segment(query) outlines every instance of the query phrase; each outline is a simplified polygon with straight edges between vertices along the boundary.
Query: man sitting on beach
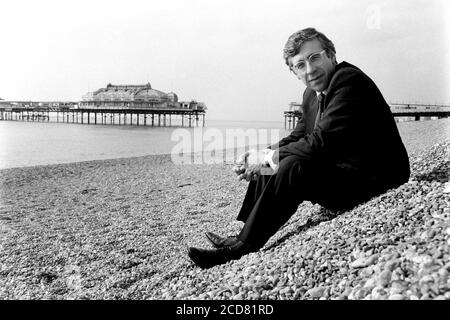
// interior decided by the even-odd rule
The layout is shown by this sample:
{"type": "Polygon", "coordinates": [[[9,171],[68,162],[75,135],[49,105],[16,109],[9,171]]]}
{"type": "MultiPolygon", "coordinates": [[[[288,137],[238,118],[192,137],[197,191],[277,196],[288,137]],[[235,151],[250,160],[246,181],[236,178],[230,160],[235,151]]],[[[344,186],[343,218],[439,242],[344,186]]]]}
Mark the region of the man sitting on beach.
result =
{"type": "Polygon", "coordinates": [[[205,234],[215,248],[211,250],[190,247],[188,254],[195,264],[202,268],[208,268],[224,263],[260,249],[288,220],[296,211],[300,203],[307,200],[332,210],[342,210],[349,209],[408,181],[410,174],[409,159],[389,107],[375,83],[358,68],[346,62],[337,63],[334,44],[323,34],[311,27],[299,31],[290,36],[284,48],[284,58],[291,72],[306,85],[302,106],[303,115],[293,132],[273,146],[261,151],[251,150],[243,155],[243,165],[234,170],[240,179],[251,180],[237,219],[245,223],[238,236],[223,238],[210,232],[205,234]]]}

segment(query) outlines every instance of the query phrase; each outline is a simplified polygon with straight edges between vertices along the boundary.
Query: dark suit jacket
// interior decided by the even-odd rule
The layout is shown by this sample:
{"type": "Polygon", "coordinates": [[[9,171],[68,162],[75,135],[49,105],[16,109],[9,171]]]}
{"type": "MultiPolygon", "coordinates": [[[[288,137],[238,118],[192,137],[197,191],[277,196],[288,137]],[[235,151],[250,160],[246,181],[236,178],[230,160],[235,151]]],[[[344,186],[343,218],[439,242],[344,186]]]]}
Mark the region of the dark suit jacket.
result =
{"type": "Polygon", "coordinates": [[[337,166],[371,180],[375,181],[377,188],[384,189],[397,186],[407,181],[410,174],[409,159],[388,104],[373,81],[357,67],[345,62],[340,62],[336,67],[326,92],[324,112],[316,128],[314,128],[318,107],[318,101],[316,92],[308,88],[304,91],[303,100],[303,116],[291,134],[283,139],[278,144],[278,154],[280,160],[290,155],[295,155],[306,161],[312,161],[328,165],[337,166]]]}

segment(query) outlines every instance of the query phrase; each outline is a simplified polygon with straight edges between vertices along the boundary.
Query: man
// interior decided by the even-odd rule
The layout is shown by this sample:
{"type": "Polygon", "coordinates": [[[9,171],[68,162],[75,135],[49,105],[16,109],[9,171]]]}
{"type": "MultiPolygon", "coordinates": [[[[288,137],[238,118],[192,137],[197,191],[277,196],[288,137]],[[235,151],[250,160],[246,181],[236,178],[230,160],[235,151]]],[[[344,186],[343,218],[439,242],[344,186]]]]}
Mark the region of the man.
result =
{"type": "Polygon", "coordinates": [[[284,58],[292,73],[306,85],[302,104],[303,112],[302,117],[292,133],[268,149],[260,151],[251,150],[243,155],[245,166],[235,170],[241,179],[251,180],[237,219],[245,223],[238,237],[223,238],[210,232],[206,233],[207,238],[217,249],[209,250],[191,247],[187,255],[201,268],[207,268],[239,258],[247,253],[259,250],[296,211],[301,202],[307,200],[329,209],[349,209],[408,181],[410,173],[409,160],[389,107],[374,82],[358,68],[346,62],[337,63],[335,47],[327,37],[313,28],[308,28],[290,35],[284,49],[284,58]]]}

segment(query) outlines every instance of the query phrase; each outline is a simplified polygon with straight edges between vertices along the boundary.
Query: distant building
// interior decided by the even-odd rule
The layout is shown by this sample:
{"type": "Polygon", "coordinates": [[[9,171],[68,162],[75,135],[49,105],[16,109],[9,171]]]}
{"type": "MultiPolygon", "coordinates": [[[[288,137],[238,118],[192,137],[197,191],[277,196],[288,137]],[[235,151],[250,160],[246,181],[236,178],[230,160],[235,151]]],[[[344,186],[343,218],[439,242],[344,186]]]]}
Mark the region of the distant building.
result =
{"type": "Polygon", "coordinates": [[[105,88],[101,88],[93,92],[89,92],[82,97],[82,101],[80,103],[80,108],[118,109],[148,109],[171,108],[175,108],[177,109],[184,108],[196,110],[206,110],[206,107],[204,103],[193,100],[189,102],[178,101],[178,95],[172,92],[166,93],[152,88],[150,83],[143,85],[116,85],[108,84],[105,88]]]}

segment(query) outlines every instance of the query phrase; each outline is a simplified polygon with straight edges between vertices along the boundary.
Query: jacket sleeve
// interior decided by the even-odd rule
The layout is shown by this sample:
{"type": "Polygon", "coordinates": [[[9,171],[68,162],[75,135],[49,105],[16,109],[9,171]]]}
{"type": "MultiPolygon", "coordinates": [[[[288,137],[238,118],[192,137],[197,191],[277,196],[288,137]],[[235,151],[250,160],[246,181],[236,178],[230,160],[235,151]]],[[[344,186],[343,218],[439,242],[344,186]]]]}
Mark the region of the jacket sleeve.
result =
{"type": "Polygon", "coordinates": [[[355,126],[357,126],[361,107],[363,103],[364,94],[361,83],[365,82],[364,76],[357,72],[347,72],[339,71],[341,74],[334,77],[327,93],[327,103],[322,117],[313,132],[305,135],[296,141],[282,146],[278,149],[279,154],[277,156],[281,159],[289,155],[296,155],[305,160],[313,160],[324,157],[331,161],[330,155],[338,153],[340,149],[347,149],[354,139],[359,139],[355,136],[355,126]]]}
{"type": "Polygon", "coordinates": [[[304,117],[302,116],[294,129],[289,135],[282,139],[277,143],[270,146],[269,149],[275,150],[281,147],[297,141],[301,138],[305,136],[305,128],[304,117]]]}
{"type": "MultiPolygon", "coordinates": [[[[292,132],[289,135],[282,139],[278,142],[270,146],[269,145],[269,149],[275,150],[281,147],[297,141],[301,138],[305,136],[306,129],[304,115],[304,111],[303,109],[303,113],[296,126],[292,132]]],[[[306,89],[303,95],[303,106],[305,102],[306,91],[306,89]]]]}

